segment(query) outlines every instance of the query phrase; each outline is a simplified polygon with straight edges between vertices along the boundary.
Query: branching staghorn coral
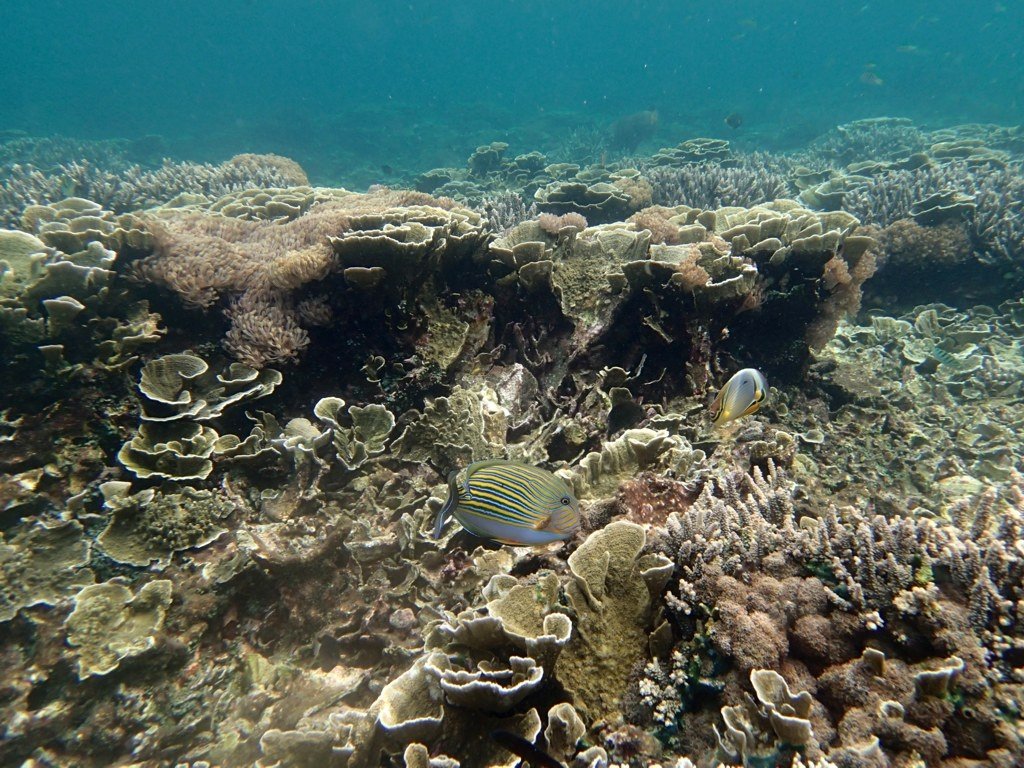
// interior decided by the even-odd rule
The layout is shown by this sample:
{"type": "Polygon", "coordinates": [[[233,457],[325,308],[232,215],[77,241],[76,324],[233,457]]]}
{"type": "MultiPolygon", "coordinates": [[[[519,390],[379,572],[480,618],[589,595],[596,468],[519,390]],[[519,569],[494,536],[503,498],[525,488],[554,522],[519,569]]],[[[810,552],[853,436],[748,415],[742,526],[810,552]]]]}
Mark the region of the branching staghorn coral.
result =
{"type": "Polygon", "coordinates": [[[913,125],[909,119],[887,117],[858,120],[837,126],[811,142],[807,151],[801,154],[801,160],[808,164],[820,165],[838,162],[845,164],[856,160],[898,158],[926,149],[931,143],[929,136],[913,125]]]}
{"type": "Polygon", "coordinates": [[[237,156],[219,165],[165,160],[160,168],[152,170],[133,165],[123,168],[112,168],[80,160],[64,161],[54,168],[41,168],[29,165],[14,165],[0,183],[0,224],[7,226],[17,223],[22,211],[30,205],[52,203],[70,196],[87,198],[116,213],[135,211],[165,203],[182,194],[200,195],[213,199],[246,189],[300,186],[309,184],[305,173],[295,162],[281,156],[248,154],[237,156]]]}
{"type": "Polygon", "coordinates": [[[982,216],[987,220],[1001,207],[1019,200],[1019,194],[1024,182],[1019,165],[998,166],[973,164],[965,160],[954,159],[939,163],[931,162],[912,169],[894,169],[870,177],[850,187],[843,201],[843,208],[867,223],[885,226],[912,215],[915,204],[933,195],[948,190],[955,190],[975,198],[984,191],[987,211],[982,216]]]}
{"type": "Polygon", "coordinates": [[[767,157],[752,156],[745,157],[740,165],[724,166],[714,160],[674,167],[655,166],[645,171],[644,176],[653,186],[653,201],[655,205],[673,206],[683,204],[694,207],[710,209],[726,206],[749,207],[787,196],[788,186],[785,175],[781,172],[770,167],[767,157]]]}
{"type": "Polygon", "coordinates": [[[479,207],[484,213],[488,230],[499,235],[537,215],[536,202],[527,206],[522,196],[518,192],[510,191],[485,198],[479,207]]]}
{"type": "Polygon", "coordinates": [[[965,596],[974,631],[996,655],[1022,642],[1018,615],[1022,605],[1024,557],[1015,547],[1024,529],[1024,478],[1015,473],[1005,485],[991,487],[973,504],[965,502],[954,509],[954,525],[920,516],[885,517],[850,507],[827,509],[817,518],[797,517],[792,501],[793,483],[771,463],[767,476],[756,467],[752,475],[735,474],[707,484],[691,508],[670,515],[662,548],[676,559],[679,581],[666,598],[670,607],[680,615],[691,615],[700,604],[705,576],[712,574],[734,575],[763,569],[772,562],[772,572],[813,574],[821,579],[829,602],[839,611],[856,613],[867,629],[881,628],[913,588],[932,582],[938,570],[948,574],[949,582],[965,596]]]}

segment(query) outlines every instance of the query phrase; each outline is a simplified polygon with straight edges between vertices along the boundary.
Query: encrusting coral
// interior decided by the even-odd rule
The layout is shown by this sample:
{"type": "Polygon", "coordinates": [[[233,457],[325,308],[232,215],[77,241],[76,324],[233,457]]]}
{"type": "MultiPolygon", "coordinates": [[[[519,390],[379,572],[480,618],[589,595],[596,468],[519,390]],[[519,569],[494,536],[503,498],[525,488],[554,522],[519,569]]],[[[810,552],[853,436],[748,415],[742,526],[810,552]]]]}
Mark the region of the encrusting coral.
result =
{"type": "Polygon", "coordinates": [[[113,513],[109,524],[97,538],[97,543],[106,555],[117,562],[138,566],[147,566],[153,561],[166,566],[174,552],[206,546],[228,530],[222,521],[236,508],[234,504],[224,497],[205,490],[193,490],[186,487],[179,493],[158,493],[152,488],[131,495],[129,483],[110,481],[100,487],[104,497],[104,507],[113,513]]]}
{"type": "Polygon", "coordinates": [[[71,521],[56,525],[47,525],[38,521],[26,521],[0,544],[0,577],[2,581],[0,592],[0,622],[12,620],[19,610],[41,604],[55,604],[70,588],[93,582],[93,574],[86,566],[89,562],[90,542],[82,536],[82,527],[78,522],[71,521]]]}

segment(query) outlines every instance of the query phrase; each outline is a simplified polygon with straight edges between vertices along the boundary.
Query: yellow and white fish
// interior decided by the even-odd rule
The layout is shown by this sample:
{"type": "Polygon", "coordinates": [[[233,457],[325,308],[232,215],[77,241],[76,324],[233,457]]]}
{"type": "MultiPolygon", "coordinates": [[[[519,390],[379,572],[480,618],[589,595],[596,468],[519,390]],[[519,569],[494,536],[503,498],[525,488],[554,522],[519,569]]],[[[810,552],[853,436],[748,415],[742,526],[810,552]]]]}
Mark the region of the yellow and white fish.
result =
{"type": "Polygon", "coordinates": [[[747,368],[739,371],[732,376],[718,393],[710,407],[713,424],[719,425],[756,412],[767,397],[768,385],[765,376],[757,369],[747,368]]]}
{"type": "Polygon", "coordinates": [[[449,496],[436,518],[433,536],[439,539],[448,517],[453,517],[474,535],[515,546],[535,546],[570,538],[580,527],[579,503],[564,480],[543,469],[522,463],[498,459],[475,462],[469,466],[460,484],[457,471],[448,475],[449,496]]]}

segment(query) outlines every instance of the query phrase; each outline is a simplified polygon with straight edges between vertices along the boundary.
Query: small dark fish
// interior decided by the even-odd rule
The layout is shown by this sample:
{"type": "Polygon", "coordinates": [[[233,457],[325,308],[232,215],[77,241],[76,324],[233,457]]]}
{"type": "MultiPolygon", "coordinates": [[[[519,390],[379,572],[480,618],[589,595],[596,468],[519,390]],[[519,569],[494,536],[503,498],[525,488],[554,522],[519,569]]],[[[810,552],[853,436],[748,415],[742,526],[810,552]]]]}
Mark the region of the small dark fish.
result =
{"type": "Polygon", "coordinates": [[[565,768],[564,764],[560,762],[544,751],[540,749],[529,741],[515,734],[501,730],[494,730],[490,735],[493,740],[502,747],[517,756],[523,761],[530,764],[534,768],[565,768]]]}
{"type": "Polygon", "coordinates": [[[743,117],[739,113],[733,112],[728,115],[723,121],[731,128],[736,129],[740,127],[743,123],[743,117]]]}
{"type": "Polygon", "coordinates": [[[393,167],[387,164],[383,164],[379,167],[382,173],[387,176],[394,176],[394,171],[393,167]]]}

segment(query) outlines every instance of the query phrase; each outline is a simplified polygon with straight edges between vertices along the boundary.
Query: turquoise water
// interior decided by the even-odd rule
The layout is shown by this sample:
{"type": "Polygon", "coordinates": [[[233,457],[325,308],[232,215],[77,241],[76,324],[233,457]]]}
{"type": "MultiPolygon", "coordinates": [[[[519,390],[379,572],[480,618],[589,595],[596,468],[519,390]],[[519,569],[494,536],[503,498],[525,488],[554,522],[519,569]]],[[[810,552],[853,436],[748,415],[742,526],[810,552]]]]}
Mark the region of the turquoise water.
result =
{"type": "Polygon", "coordinates": [[[722,136],[750,147],[782,149],[798,146],[836,124],[879,115],[902,115],[931,126],[968,122],[1018,123],[1024,113],[1024,63],[1018,49],[1024,30],[1024,7],[1018,2],[686,2],[416,2],[334,3],[297,0],[281,3],[240,2],[106,3],[42,0],[29,6],[4,1],[0,13],[0,128],[87,138],[163,136],[169,155],[213,161],[242,150],[293,155],[320,182],[345,180],[356,166],[389,165],[408,172],[459,162],[481,141],[504,140],[520,151],[549,151],[580,125],[604,127],[622,115],[653,108],[661,115],[657,147],[694,135],[722,136]],[[722,122],[732,112],[744,117],[737,131],[722,122]]]}

